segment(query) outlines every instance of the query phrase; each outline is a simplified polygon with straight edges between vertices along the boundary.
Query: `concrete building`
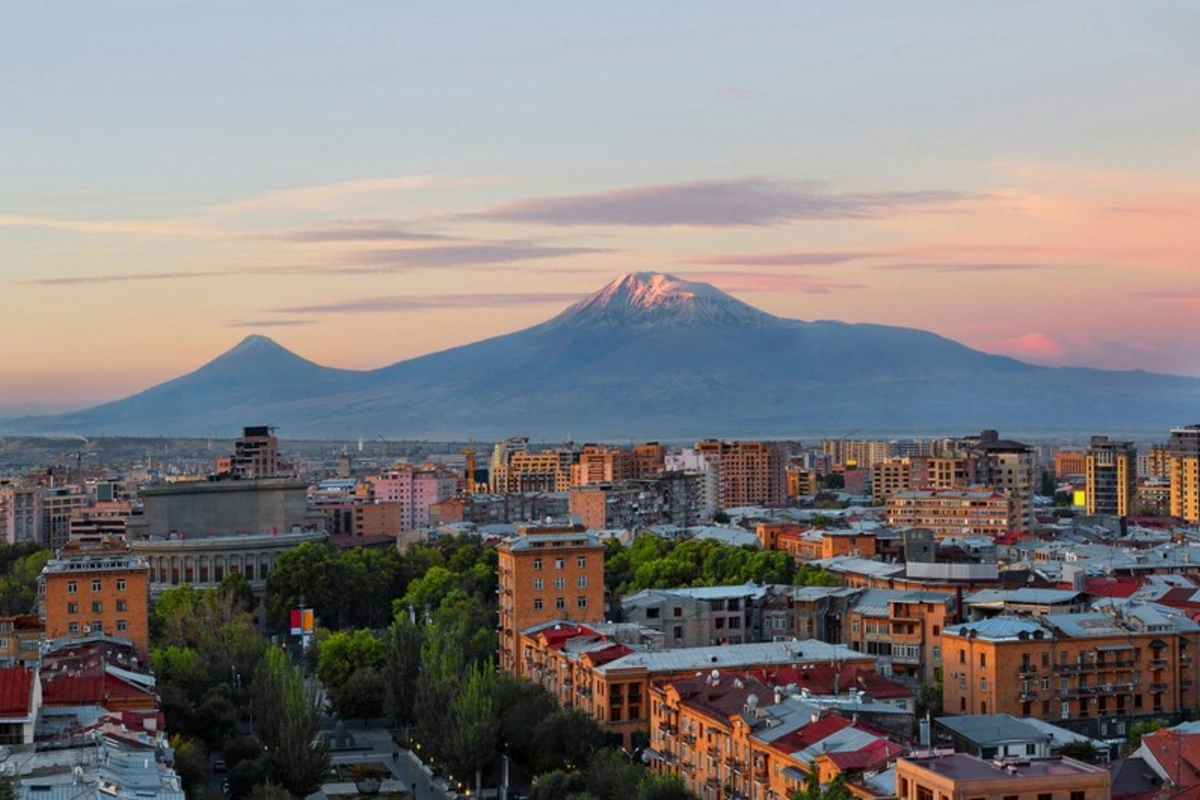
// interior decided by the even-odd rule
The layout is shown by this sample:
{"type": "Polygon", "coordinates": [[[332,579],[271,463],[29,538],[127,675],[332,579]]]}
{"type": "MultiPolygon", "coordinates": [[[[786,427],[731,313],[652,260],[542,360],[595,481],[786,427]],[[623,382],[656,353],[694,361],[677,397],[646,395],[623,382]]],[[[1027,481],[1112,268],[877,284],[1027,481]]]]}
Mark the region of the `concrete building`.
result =
{"type": "Polygon", "coordinates": [[[695,451],[708,459],[715,467],[719,492],[717,510],[745,506],[782,506],[786,501],[786,455],[781,444],[773,442],[704,440],[695,444],[695,451]]]}
{"type": "Polygon", "coordinates": [[[598,623],[605,620],[604,558],[605,548],[594,534],[570,530],[551,533],[532,533],[507,539],[497,547],[499,588],[500,669],[509,674],[524,675],[520,652],[522,632],[535,626],[555,621],[598,623]]]}
{"type": "Polygon", "coordinates": [[[1197,649],[1200,644],[1200,626],[1186,616],[1162,605],[1121,601],[1089,613],[1051,614],[1035,617],[1003,616],[950,626],[943,630],[942,666],[944,678],[943,706],[948,713],[973,714],[1003,713],[1046,720],[1093,738],[1124,737],[1132,724],[1143,719],[1173,719],[1197,705],[1197,649]]]}
{"type": "Polygon", "coordinates": [[[739,644],[763,641],[762,607],[768,591],[765,586],[749,584],[738,586],[695,587],[665,590],[647,589],[620,599],[624,620],[662,633],[665,647],[694,647],[725,644],[739,644]]]}
{"type": "Polygon", "coordinates": [[[614,447],[586,444],[578,457],[578,462],[572,466],[571,486],[575,487],[598,483],[610,483],[626,480],[634,476],[635,460],[633,452],[614,447]]]}
{"type": "Polygon", "coordinates": [[[29,486],[14,482],[0,482],[0,533],[5,541],[11,544],[23,542],[42,542],[42,490],[36,486],[29,486]]]}
{"type": "Polygon", "coordinates": [[[285,467],[279,456],[278,441],[269,426],[252,426],[243,428],[243,435],[234,441],[234,454],[229,459],[222,459],[217,470],[218,475],[227,475],[237,480],[248,480],[279,477],[285,473],[285,467]]]}
{"type": "Polygon", "coordinates": [[[87,494],[76,487],[48,487],[41,490],[41,502],[42,516],[41,531],[43,544],[52,549],[62,548],[70,540],[70,523],[75,510],[85,508],[91,500],[87,494]]]}
{"type": "Polygon", "coordinates": [[[1004,535],[1021,522],[1014,501],[1005,494],[990,488],[964,491],[900,491],[886,502],[887,523],[893,526],[929,529],[937,539],[966,536],[981,536],[993,538],[1004,535]]]}
{"type": "Polygon", "coordinates": [[[123,539],[96,537],[73,541],[45,566],[39,580],[39,604],[46,637],[50,639],[91,634],[110,633],[129,639],[143,659],[149,652],[149,563],[147,558],[133,553],[123,539]]]}
{"type": "Polygon", "coordinates": [[[1200,424],[1172,429],[1168,445],[1169,459],[1167,467],[1170,486],[1170,515],[1194,524],[1200,523],[1200,424]]]}
{"type": "Polygon", "coordinates": [[[977,800],[1100,800],[1111,800],[1110,773],[1104,768],[1090,765],[1064,757],[1023,759],[1008,762],[986,761],[964,753],[952,753],[944,755],[913,756],[901,758],[895,763],[896,800],[954,800],[959,797],[977,800]]]}
{"type": "Polygon", "coordinates": [[[1086,458],[1086,510],[1089,515],[1103,514],[1124,517],[1133,513],[1137,491],[1137,474],[1136,470],[1137,452],[1132,442],[1110,442],[1107,436],[1093,436],[1086,458]]]}
{"type": "Polygon", "coordinates": [[[1034,505],[1033,501],[1035,488],[1035,461],[1033,448],[1019,442],[999,439],[995,431],[984,431],[981,435],[979,445],[972,451],[973,477],[972,484],[991,487],[1012,499],[1016,530],[1033,531],[1035,524],[1034,505]]]}

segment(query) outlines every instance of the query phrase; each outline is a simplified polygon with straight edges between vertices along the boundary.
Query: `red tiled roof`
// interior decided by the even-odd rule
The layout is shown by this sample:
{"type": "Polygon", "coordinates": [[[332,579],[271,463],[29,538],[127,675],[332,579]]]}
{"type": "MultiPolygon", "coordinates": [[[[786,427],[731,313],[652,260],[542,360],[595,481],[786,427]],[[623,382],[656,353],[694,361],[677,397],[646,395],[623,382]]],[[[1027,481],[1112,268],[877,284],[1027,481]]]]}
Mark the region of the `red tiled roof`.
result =
{"type": "Polygon", "coordinates": [[[62,675],[43,682],[43,703],[48,706],[83,705],[102,705],[115,700],[146,698],[151,693],[113,676],[105,673],[90,675],[62,675]]]}
{"type": "Polygon", "coordinates": [[[828,758],[843,772],[851,770],[868,770],[880,765],[885,764],[894,757],[901,755],[905,752],[905,748],[884,739],[876,739],[864,747],[856,751],[828,753],[828,758]]]}
{"type": "Polygon", "coordinates": [[[614,643],[608,647],[602,649],[586,652],[583,657],[588,659],[593,666],[601,666],[636,651],[622,643],[614,643]]]}
{"type": "Polygon", "coordinates": [[[1186,734],[1170,729],[1162,729],[1143,736],[1142,742],[1176,785],[1185,788],[1200,785],[1200,734],[1186,734]]]}
{"type": "Polygon", "coordinates": [[[787,753],[805,749],[854,724],[851,720],[835,715],[829,715],[817,721],[804,726],[796,731],[775,741],[772,746],[787,753]]]}
{"type": "Polygon", "coordinates": [[[570,639],[586,635],[597,635],[594,631],[583,626],[568,623],[564,624],[560,624],[547,628],[539,632],[539,636],[545,639],[547,648],[559,649],[570,639]]]}
{"type": "Polygon", "coordinates": [[[21,667],[0,669],[0,716],[9,717],[23,717],[29,715],[34,673],[32,669],[21,667]]]}
{"type": "Polygon", "coordinates": [[[827,665],[817,665],[804,669],[783,668],[776,670],[754,670],[751,675],[769,685],[782,686],[793,684],[814,694],[831,695],[845,692],[852,688],[861,689],[872,698],[883,699],[906,698],[913,696],[913,690],[906,685],[890,679],[873,670],[855,666],[834,667],[827,665]]]}
{"type": "Polygon", "coordinates": [[[1129,598],[1141,588],[1142,582],[1136,579],[1107,577],[1095,577],[1087,579],[1084,591],[1089,594],[1100,596],[1120,599],[1129,598]]]}

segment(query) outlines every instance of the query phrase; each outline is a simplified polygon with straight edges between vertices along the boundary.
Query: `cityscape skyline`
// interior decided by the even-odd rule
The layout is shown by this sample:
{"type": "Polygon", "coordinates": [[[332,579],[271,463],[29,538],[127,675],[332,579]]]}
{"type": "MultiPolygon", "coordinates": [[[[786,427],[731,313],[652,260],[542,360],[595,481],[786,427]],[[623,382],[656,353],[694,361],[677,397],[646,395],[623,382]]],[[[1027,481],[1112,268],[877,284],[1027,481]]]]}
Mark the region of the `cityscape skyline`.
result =
{"type": "Polygon", "coordinates": [[[28,111],[0,133],[1,336],[15,345],[0,363],[0,415],[76,408],[127,395],[195,368],[251,333],[262,333],[324,365],[365,370],[540,323],[620,273],[649,268],[712,284],[778,317],[882,323],[930,330],[977,349],[1039,363],[1200,375],[1200,333],[1191,322],[1200,301],[1199,244],[1188,220],[1200,213],[1200,157],[1194,113],[1181,101],[1200,76],[1200,61],[1185,33],[1198,19],[1187,3],[928,6],[924,16],[899,5],[875,5],[870,19],[834,4],[786,5],[658,7],[476,9],[464,20],[435,5],[297,8],[266,2],[238,11],[237,25],[188,3],[82,7],[66,26],[49,7],[8,8],[3,64],[24,77],[0,84],[0,101],[28,111]]]}

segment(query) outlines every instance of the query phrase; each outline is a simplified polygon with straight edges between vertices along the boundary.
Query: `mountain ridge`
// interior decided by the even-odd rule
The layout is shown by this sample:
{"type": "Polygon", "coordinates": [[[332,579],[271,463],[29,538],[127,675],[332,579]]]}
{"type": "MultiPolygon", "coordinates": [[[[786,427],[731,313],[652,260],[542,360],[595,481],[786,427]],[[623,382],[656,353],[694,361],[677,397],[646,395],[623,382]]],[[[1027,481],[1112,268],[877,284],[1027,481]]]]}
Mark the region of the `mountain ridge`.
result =
{"type": "Polygon", "coordinates": [[[1162,429],[1188,421],[1200,401],[1200,379],[1150,373],[1040,367],[1004,356],[986,354],[929,331],[864,323],[795,320],[767,314],[711,286],[656,272],[626,274],[546,321],[524,329],[363,371],[335,369],[311,362],[264,336],[253,334],[194,371],[120,400],[72,413],[7,421],[1,428],[8,433],[67,432],[88,435],[204,435],[264,421],[293,437],[345,439],[365,435],[426,439],[499,438],[518,432],[555,438],[567,431],[586,438],[745,436],[785,436],[798,430],[903,429],[977,430],[986,427],[1029,430],[1031,426],[1096,432],[1114,428],[1162,429]]]}

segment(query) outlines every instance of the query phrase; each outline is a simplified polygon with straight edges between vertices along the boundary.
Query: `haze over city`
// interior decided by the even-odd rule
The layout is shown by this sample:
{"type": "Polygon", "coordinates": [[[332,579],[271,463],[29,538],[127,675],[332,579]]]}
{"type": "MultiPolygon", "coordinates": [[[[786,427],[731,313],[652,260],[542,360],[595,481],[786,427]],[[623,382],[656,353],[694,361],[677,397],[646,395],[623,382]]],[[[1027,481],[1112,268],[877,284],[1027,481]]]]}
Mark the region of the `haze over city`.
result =
{"type": "Polygon", "coordinates": [[[1200,10],[1190,3],[910,4],[776,3],[456,6],[452,4],[124,3],[7,7],[0,25],[0,65],[17,79],[0,82],[0,103],[18,110],[0,129],[0,334],[8,345],[0,362],[0,413],[55,411],[119,397],[195,368],[251,333],[263,333],[321,364],[364,370],[543,321],[624,272],[650,268],[709,283],[779,317],[884,323],[930,330],[978,349],[1038,363],[1200,375],[1200,276],[1195,219],[1200,215],[1199,54],[1194,45],[1200,10]]]}

